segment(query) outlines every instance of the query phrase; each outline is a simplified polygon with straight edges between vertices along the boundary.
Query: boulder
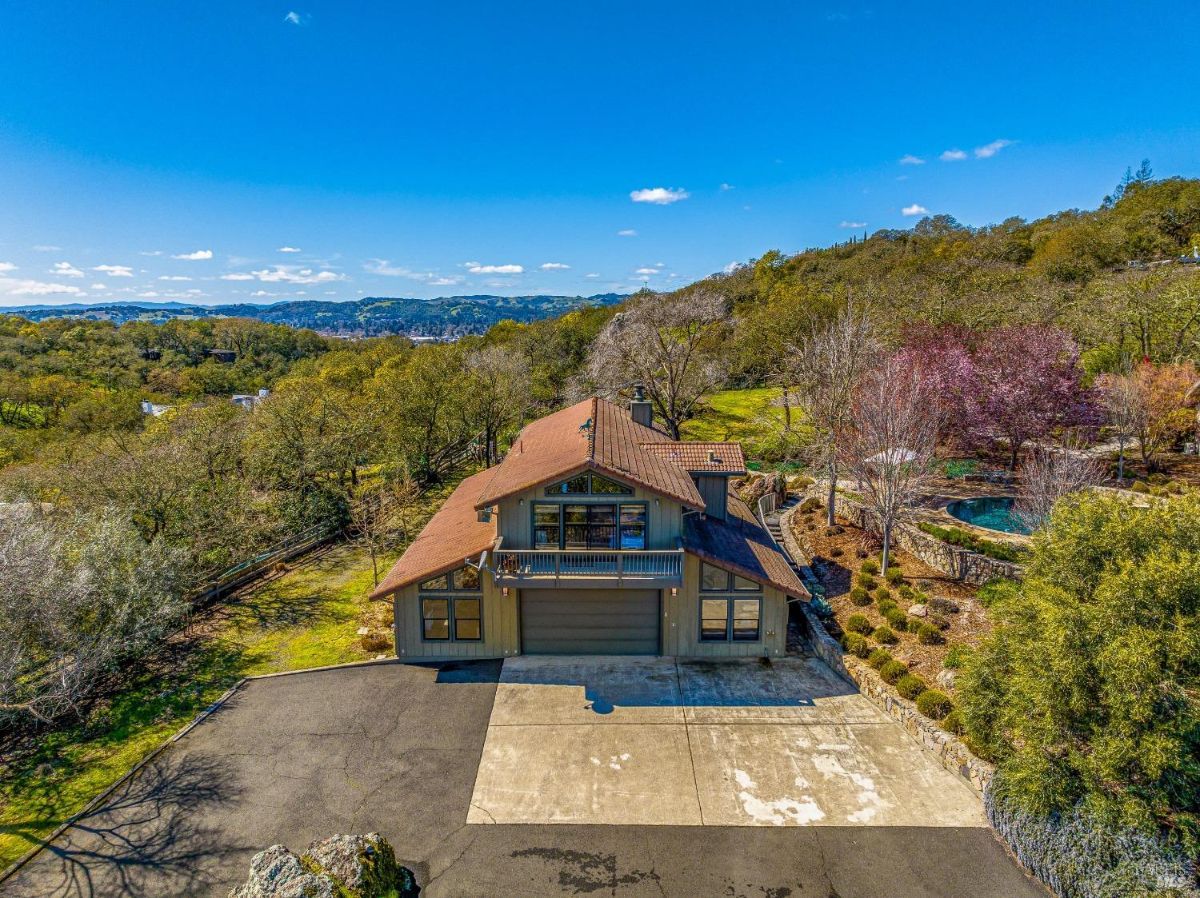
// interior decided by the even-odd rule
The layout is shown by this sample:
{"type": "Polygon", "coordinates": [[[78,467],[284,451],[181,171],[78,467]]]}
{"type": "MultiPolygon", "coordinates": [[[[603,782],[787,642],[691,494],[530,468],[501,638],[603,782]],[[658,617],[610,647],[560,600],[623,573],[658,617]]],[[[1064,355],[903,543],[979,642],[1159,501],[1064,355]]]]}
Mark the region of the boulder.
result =
{"type": "Polygon", "coordinates": [[[951,691],[954,689],[956,680],[956,671],[949,669],[944,669],[938,673],[935,679],[936,684],[942,689],[951,691]]]}
{"type": "Polygon", "coordinates": [[[907,614],[920,618],[924,618],[928,616],[928,608],[926,604],[922,603],[918,603],[909,607],[907,614]]]}
{"type": "Polygon", "coordinates": [[[397,863],[391,845],[376,832],[363,835],[339,835],[313,842],[302,856],[298,856],[282,845],[273,846],[253,856],[248,882],[230,892],[230,898],[383,898],[387,896],[410,898],[419,894],[412,872],[397,863]]]}

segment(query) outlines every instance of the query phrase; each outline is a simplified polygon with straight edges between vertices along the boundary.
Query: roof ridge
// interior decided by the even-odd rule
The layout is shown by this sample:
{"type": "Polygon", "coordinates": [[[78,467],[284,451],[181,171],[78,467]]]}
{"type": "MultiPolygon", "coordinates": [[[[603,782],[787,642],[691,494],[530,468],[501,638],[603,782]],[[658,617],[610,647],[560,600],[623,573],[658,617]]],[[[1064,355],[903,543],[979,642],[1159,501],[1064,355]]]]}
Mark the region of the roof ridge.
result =
{"type": "Polygon", "coordinates": [[[588,445],[587,460],[595,462],[595,455],[596,433],[598,429],[598,408],[599,396],[592,396],[590,421],[591,425],[587,433],[588,445]]]}

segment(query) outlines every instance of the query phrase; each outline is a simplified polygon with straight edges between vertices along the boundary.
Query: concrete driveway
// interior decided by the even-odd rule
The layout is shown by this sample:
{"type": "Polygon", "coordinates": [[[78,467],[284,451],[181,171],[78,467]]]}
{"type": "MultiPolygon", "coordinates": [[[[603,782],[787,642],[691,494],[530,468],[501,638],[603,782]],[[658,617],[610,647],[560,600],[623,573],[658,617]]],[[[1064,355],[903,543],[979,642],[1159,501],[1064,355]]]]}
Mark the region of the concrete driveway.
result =
{"type": "MultiPolygon", "coordinates": [[[[839,709],[858,706],[852,694],[795,695],[761,677],[766,692],[744,696],[728,676],[717,676],[714,701],[681,703],[695,681],[667,672],[641,705],[629,703],[629,691],[587,695],[591,685],[562,683],[560,709],[612,734],[611,748],[588,748],[587,767],[624,763],[616,726],[595,723],[657,712],[694,717],[686,727],[690,740],[709,726],[722,728],[709,757],[725,771],[744,770],[754,784],[726,793],[724,809],[691,786],[708,826],[631,823],[650,814],[637,794],[625,798],[626,824],[469,824],[492,714],[517,713],[519,691],[500,680],[500,664],[483,662],[438,667],[390,664],[300,674],[249,682],[224,707],[161,754],[136,777],[0,887],[0,895],[19,898],[212,896],[221,898],[244,880],[252,854],[276,842],[298,849],[333,833],[382,832],[415,872],[427,898],[548,898],[565,895],[641,898],[1045,898],[1046,893],[1009,859],[990,831],[979,826],[835,824],[834,787],[815,766],[803,771],[814,800],[829,817],[817,826],[712,825],[720,813],[745,821],[744,790],[774,802],[792,768],[790,759],[775,770],[769,751],[747,755],[730,739],[768,714],[812,715],[807,733],[842,725],[861,744],[871,724],[838,722],[839,709]],[[700,722],[709,713],[724,722],[700,722]]],[[[889,781],[920,752],[913,743],[875,741],[876,755],[821,749],[823,734],[812,750],[839,758],[845,770],[874,778],[875,793],[889,802],[905,792],[889,781]],[[849,766],[870,759],[877,769],[849,766]]],[[[927,799],[961,801],[961,788],[937,778],[927,799]]],[[[542,729],[550,744],[557,726],[574,726],[563,722],[542,729]]],[[[637,673],[625,679],[633,688],[646,678],[637,673]]],[[[641,794],[662,795],[642,784],[641,794]]]]}
{"type": "Polygon", "coordinates": [[[917,748],[907,733],[820,662],[810,658],[777,659],[769,668],[756,659],[710,662],[655,658],[601,657],[575,658],[519,657],[504,663],[467,819],[471,824],[630,824],[688,826],[776,826],[780,825],[986,827],[981,803],[971,789],[917,748]]]}

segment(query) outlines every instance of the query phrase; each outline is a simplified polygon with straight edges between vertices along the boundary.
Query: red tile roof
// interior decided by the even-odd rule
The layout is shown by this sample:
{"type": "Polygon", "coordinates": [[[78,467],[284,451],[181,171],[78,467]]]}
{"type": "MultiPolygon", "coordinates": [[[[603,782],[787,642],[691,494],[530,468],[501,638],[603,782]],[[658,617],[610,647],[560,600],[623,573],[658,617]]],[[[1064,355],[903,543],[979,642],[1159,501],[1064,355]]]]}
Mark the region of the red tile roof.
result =
{"type": "Polygon", "coordinates": [[[592,398],[530,423],[521,432],[476,502],[476,508],[487,508],[503,499],[533,487],[559,481],[589,468],[639,485],[695,509],[704,509],[704,501],[687,471],[647,449],[647,444],[671,443],[665,434],[634,422],[625,410],[603,399],[592,398]]]}
{"type": "Polygon", "coordinates": [[[783,554],[743,501],[731,490],[727,499],[729,515],[725,522],[708,516],[703,521],[696,516],[687,516],[684,521],[683,546],[685,551],[761,584],[774,586],[788,595],[807,600],[810,596],[783,554]]]}
{"type": "Polygon", "coordinates": [[[477,562],[480,555],[494,546],[496,535],[495,518],[483,523],[478,520],[474,503],[482,487],[495,471],[490,469],[464,479],[430,520],[371,595],[372,599],[381,598],[395,590],[459,567],[469,558],[477,562]]]}
{"type": "Polygon", "coordinates": [[[741,444],[724,442],[689,442],[661,442],[642,445],[642,449],[683,468],[690,473],[745,474],[747,466],[741,444]]]}

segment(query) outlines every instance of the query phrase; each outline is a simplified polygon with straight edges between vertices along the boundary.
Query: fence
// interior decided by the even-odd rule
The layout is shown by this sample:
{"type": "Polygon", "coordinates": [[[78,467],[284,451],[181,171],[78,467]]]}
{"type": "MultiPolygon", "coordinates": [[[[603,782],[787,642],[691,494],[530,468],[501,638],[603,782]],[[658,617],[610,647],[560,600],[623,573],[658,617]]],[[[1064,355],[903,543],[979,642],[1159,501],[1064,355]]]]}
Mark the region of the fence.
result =
{"type": "Polygon", "coordinates": [[[290,560],[328,541],[338,534],[340,528],[323,522],[294,535],[252,557],[205,578],[195,591],[194,607],[202,607],[218,599],[234,589],[252,581],[274,564],[290,560]]]}

